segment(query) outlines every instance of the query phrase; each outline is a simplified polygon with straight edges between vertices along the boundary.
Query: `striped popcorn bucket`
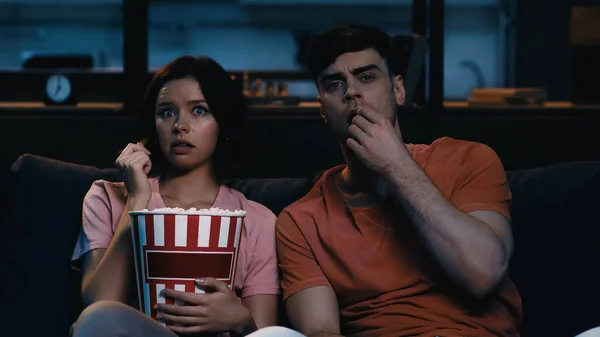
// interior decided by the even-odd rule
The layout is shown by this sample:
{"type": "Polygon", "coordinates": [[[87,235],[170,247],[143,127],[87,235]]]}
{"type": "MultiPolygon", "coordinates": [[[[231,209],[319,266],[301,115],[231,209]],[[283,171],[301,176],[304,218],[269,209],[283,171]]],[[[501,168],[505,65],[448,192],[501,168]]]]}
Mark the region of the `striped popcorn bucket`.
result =
{"type": "Polygon", "coordinates": [[[204,277],[212,277],[222,281],[231,287],[235,276],[239,245],[245,212],[241,211],[231,212],[178,212],[137,211],[129,213],[131,218],[136,275],[141,312],[157,320],[154,306],[158,303],[181,305],[184,303],[176,303],[160,294],[163,289],[171,289],[188,292],[205,293],[195,285],[195,280],[204,277]]]}

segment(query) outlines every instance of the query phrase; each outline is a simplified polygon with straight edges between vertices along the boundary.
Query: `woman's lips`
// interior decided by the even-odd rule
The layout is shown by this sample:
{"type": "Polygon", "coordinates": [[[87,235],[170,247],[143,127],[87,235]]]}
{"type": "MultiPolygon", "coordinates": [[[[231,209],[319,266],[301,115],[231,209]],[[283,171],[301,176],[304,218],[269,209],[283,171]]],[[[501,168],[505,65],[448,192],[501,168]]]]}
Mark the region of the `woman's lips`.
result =
{"type": "Polygon", "coordinates": [[[188,145],[180,144],[176,144],[172,146],[172,150],[174,154],[185,154],[190,153],[193,149],[195,147],[188,145]]]}

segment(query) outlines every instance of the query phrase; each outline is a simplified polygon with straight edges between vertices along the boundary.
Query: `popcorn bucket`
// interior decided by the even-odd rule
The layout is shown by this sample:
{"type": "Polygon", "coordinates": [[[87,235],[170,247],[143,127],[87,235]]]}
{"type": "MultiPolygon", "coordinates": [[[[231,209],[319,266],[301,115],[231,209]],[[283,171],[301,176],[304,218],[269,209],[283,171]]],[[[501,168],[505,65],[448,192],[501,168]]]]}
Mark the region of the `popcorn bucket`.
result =
{"type": "Polygon", "coordinates": [[[245,215],[245,211],[229,211],[217,209],[198,210],[168,209],[156,209],[152,211],[147,210],[130,212],[131,217],[134,254],[138,294],[141,311],[156,320],[157,311],[153,307],[158,303],[181,305],[184,303],[176,303],[160,294],[163,289],[171,289],[194,293],[205,293],[195,285],[195,280],[204,277],[212,277],[225,283],[231,288],[235,275],[238,257],[239,244],[245,215]]]}

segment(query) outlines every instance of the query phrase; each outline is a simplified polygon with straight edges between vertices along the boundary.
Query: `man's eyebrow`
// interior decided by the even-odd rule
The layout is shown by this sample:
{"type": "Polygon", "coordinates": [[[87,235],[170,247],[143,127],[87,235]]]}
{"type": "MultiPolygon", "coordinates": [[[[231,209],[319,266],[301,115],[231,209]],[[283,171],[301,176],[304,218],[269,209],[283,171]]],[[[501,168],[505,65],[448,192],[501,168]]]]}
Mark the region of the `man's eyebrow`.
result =
{"type": "Polygon", "coordinates": [[[373,64],[369,64],[364,66],[356,68],[351,71],[352,75],[356,76],[357,75],[370,70],[380,70],[380,69],[377,65],[373,64]]]}

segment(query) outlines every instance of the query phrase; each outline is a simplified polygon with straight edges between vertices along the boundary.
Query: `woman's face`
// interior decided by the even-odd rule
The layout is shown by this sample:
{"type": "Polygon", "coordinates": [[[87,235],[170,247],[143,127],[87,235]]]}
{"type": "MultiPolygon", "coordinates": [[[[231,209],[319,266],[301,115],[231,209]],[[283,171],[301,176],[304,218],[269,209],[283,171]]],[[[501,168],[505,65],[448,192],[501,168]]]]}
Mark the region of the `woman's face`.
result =
{"type": "Polygon", "coordinates": [[[169,81],[160,89],[155,109],[156,129],[161,150],[169,164],[180,169],[191,170],[204,165],[209,165],[218,140],[219,130],[218,125],[208,105],[197,80],[187,78],[169,81]]]}

